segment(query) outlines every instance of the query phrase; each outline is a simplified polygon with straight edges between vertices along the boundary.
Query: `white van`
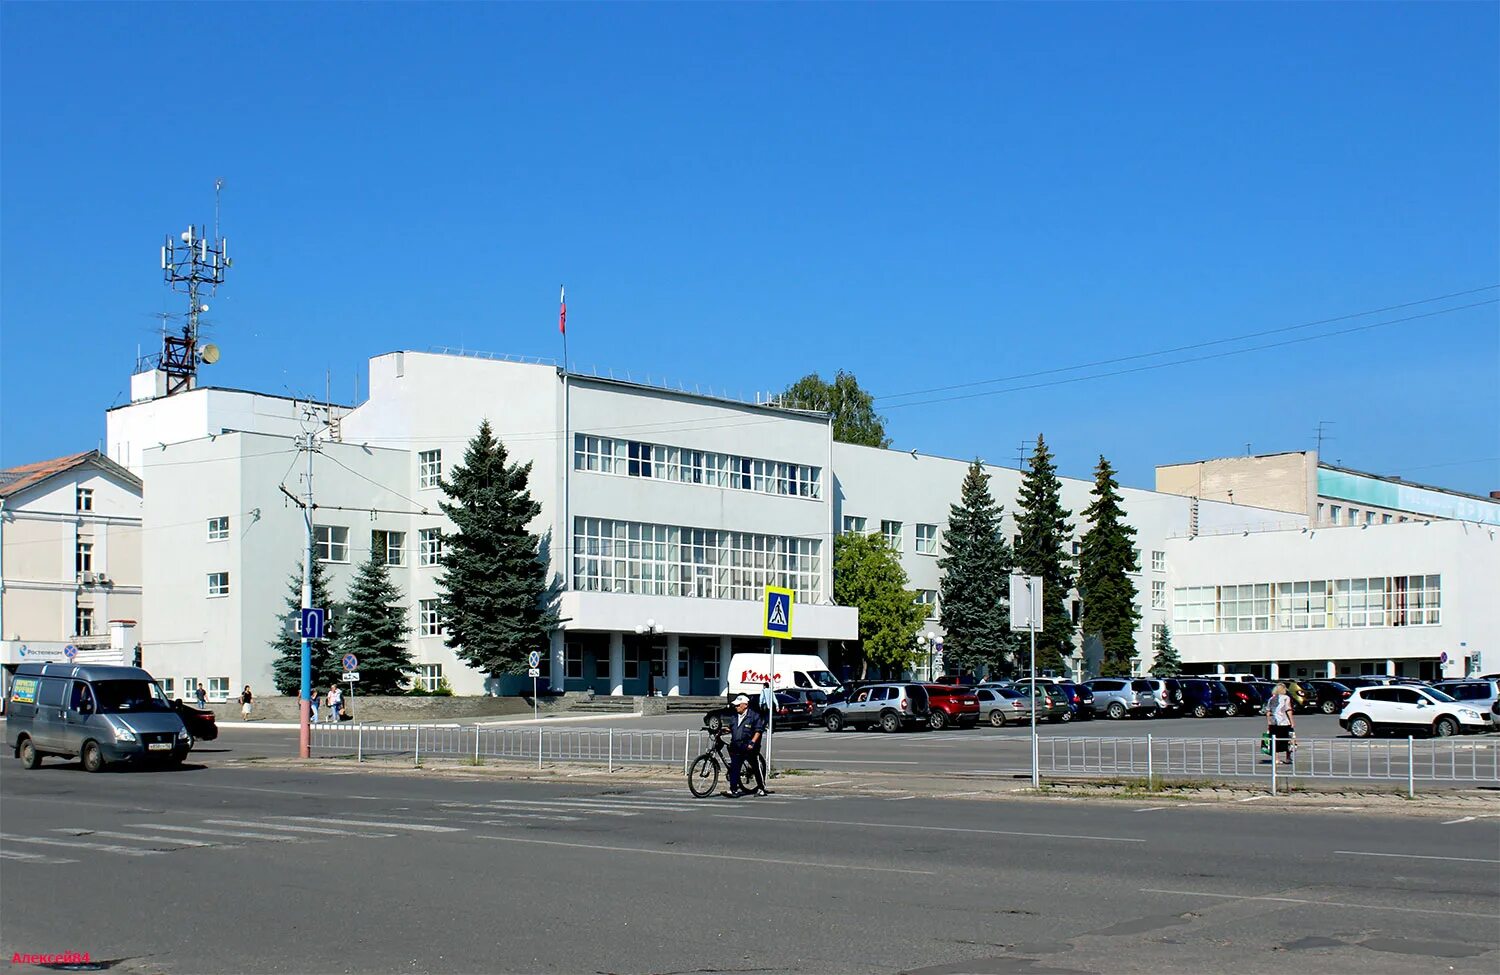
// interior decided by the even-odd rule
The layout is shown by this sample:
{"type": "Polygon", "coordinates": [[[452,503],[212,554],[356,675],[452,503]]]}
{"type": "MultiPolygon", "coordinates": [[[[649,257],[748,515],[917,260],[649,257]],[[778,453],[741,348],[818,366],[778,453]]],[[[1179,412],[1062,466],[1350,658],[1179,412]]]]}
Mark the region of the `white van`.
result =
{"type": "MultiPolygon", "coordinates": [[[[786,688],[821,689],[827,693],[840,689],[840,683],[828,669],[826,664],[819,656],[806,654],[776,654],[775,661],[774,687],[778,690],[786,688]]],[[[737,653],[732,656],[727,681],[727,694],[732,695],[743,693],[755,697],[772,681],[771,666],[771,655],[767,653],[737,653]]]]}

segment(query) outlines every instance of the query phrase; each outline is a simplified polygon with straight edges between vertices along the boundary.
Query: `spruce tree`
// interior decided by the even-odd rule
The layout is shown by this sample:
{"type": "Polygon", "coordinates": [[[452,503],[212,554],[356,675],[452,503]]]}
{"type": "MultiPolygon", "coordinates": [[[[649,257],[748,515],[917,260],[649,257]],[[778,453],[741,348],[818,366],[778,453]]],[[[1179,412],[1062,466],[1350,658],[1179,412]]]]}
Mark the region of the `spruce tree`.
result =
{"type": "Polygon", "coordinates": [[[1179,675],[1181,670],[1181,663],[1179,655],[1172,643],[1169,626],[1163,625],[1154,645],[1154,659],[1149,672],[1155,677],[1174,677],[1179,675]]]}
{"type": "Polygon", "coordinates": [[[1008,614],[1008,579],[1014,559],[1001,527],[1002,509],[995,501],[989,489],[989,478],[979,460],[973,461],[965,475],[958,503],[952,504],[943,543],[944,554],[937,563],[941,571],[941,618],[945,633],[943,648],[944,660],[951,670],[977,672],[982,665],[994,668],[1008,665],[1013,646],[1008,614]]]}
{"type": "Polygon", "coordinates": [[[411,657],[407,613],[400,588],[393,583],[383,560],[372,550],[370,557],[360,568],[349,589],[337,637],[333,642],[333,655],[342,668],[342,659],[348,652],[357,655],[360,678],[359,689],[363,693],[388,694],[401,692],[415,669],[411,657]]]}
{"type": "Polygon", "coordinates": [[[1061,487],[1052,457],[1040,434],[1019,490],[1017,520],[1019,543],[1015,552],[1017,570],[1023,574],[1042,577],[1043,583],[1043,628],[1036,634],[1037,668],[1061,669],[1064,658],[1072,655],[1075,626],[1068,611],[1066,601],[1074,581],[1067,550],[1073,527],[1068,521],[1071,512],[1063,508],[1060,499],[1061,487]]]}
{"type": "Polygon", "coordinates": [[[860,679],[864,678],[870,665],[900,671],[912,666],[916,653],[915,636],[926,615],[926,607],[916,602],[916,592],[907,588],[908,578],[900,562],[900,556],[881,535],[852,533],[836,536],[834,542],[834,596],[836,604],[858,608],[861,663],[860,679]]]}
{"type": "Polygon", "coordinates": [[[1107,460],[1101,455],[1095,473],[1093,500],[1083,514],[1091,526],[1081,539],[1078,587],[1081,603],[1081,629],[1084,636],[1098,635],[1103,648],[1101,676],[1128,676],[1131,672],[1131,661],[1136,652],[1136,630],[1141,617],[1135,601],[1137,592],[1130,575],[1140,569],[1133,545],[1136,530],[1125,522],[1115,472],[1107,460]]]}
{"type": "Polygon", "coordinates": [[[440,485],[449,499],[439,505],[457,529],[443,538],[442,574],[437,581],[441,612],[447,632],[445,643],[467,664],[489,675],[523,672],[529,650],[547,651],[551,632],[559,621],[548,600],[547,566],[539,555],[540,538],[527,529],[542,508],[528,493],[531,464],[507,464],[507,452],[485,419],[469,443],[462,464],[454,467],[440,485]]]}
{"type": "MultiPolygon", "coordinates": [[[[270,646],[278,653],[273,663],[273,680],[278,693],[295,696],[300,695],[301,667],[300,613],[302,606],[302,569],[300,563],[288,579],[287,613],[278,620],[277,636],[270,646]]],[[[324,638],[310,642],[312,689],[326,687],[342,673],[342,668],[332,650],[337,631],[336,610],[329,591],[326,569],[321,562],[313,560],[311,573],[312,606],[326,610],[324,638]]]]}

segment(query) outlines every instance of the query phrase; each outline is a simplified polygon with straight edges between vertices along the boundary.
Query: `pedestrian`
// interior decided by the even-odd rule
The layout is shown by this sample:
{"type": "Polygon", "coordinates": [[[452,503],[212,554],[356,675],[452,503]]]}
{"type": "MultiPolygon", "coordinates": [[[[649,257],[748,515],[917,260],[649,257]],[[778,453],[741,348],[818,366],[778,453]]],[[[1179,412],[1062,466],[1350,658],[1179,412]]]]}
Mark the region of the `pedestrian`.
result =
{"type": "Polygon", "coordinates": [[[207,700],[205,688],[202,684],[196,684],[195,696],[197,707],[201,710],[207,710],[207,700]]]}
{"type": "Polygon", "coordinates": [[[317,724],[319,720],[319,712],[321,700],[321,693],[319,689],[313,688],[310,693],[311,723],[317,724]]]}
{"type": "Polygon", "coordinates": [[[336,723],[341,720],[342,698],[342,692],[340,687],[336,684],[330,688],[328,696],[328,702],[330,721],[336,723]]]}
{"type": "Polygon", "coordinates": [[[1268,730],[1273,738],[1273,761],[1283,764],[1291,764],[1291,752],[1294,747],[1295,734],[1293,702],[1285,683],[1279,683],[1274,687],[1268,709],[1268,730]],[[1282,759],[1283,753],[1287,758],[1282,759]]]}
{"type": "Polygon", "coordinates": [[[240,697],[242,716],[242,720],[249,721],[252,711],[253,696],[250,685],[246,684],[240,697]]]}
{"type": "MultiPolygon", "coordinates": [[[[731,732],[729,782],[730,787],[728,795],[735,798],[747,794],[741,786],[741,770],[745,761],[756,762],[759,770],[759,749],[766,724],[759,714],[750,708],[750,699],[742,693],[733,700],[736,715],[731,719],[731,732]]],[[[764,771],[758,776],[760,783],[755,791],[756,795],[765,795],[764,784],[764,771]]]]}

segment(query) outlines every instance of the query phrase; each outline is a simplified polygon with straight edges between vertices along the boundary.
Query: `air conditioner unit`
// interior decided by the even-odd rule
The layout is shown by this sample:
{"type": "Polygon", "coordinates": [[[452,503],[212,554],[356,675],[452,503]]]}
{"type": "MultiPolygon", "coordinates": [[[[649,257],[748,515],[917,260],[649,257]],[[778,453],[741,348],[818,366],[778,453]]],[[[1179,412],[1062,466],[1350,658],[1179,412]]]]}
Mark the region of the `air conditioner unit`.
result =
{"type": "Polygon", "coordinates": [[[111,580],[105,573],[97,573],[95,577],[96,582],[101,585],[111,585],[111,580]]]}
{"type": "Polygon", "coordinates": [[[79,572],[80,579],[83,584],[90,585],[94,584],[96,577],[94,572],[90,571],[85,571],[80,573],[79,572]]]}

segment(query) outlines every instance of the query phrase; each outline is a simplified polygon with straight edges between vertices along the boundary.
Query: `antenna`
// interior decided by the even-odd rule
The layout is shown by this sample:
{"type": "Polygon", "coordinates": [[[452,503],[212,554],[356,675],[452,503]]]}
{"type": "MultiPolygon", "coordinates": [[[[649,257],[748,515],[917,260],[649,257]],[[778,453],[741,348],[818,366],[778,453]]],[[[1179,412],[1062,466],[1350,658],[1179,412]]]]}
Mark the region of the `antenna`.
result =
{"type": "Polygon", "coordinates": [[[1017,448],[1018,452],[1018,470],[1023,470],[1027,461],[1030,459],[1030,452],[1034,445],[1023,441],[1017,448]]]}
{"type": "Polygon", "coordinates": [[[1330,441],[1334,438],[1324,432],[1324,427],[1334,425],[1336,421],[1318,420],[1315,434],[1316,438],[1316,449],[1321,457],[1324,441],[1330,441]]]}
{"type": "Polygon", "coordinates": [[[218,178],[215,182],[215,226],[212,240],[207,237],[203,228],[190,225],[181,235],[165,237],[160,258],[165,283],[174,291],[188,296],[189,308],[186,322],[178,335],[164,329],[160,368],[167,376],[166,393],[170,395],[193,388],[199,362],[210,363],[218,359],[218,349],[212,346],[199,347],[200,316],[210,310],[203,298],[215,294],[232,262],[227,255],[227,240],[218,233],[219,197],[224,181],[218,178]]]}

